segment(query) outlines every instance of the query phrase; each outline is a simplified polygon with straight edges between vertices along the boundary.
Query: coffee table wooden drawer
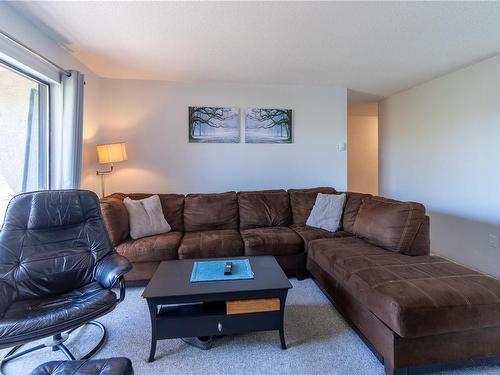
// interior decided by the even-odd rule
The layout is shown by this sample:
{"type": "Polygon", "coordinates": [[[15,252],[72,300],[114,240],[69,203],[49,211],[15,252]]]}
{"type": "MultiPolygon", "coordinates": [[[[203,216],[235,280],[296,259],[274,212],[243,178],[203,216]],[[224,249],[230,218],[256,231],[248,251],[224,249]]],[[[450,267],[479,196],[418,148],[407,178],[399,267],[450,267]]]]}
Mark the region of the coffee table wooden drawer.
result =
{"type": "Polygon", "coordinates": [[[157,339],[163,339],[183,337],[212,336],[258,331],[277,330],[280,328],[280,312],[269,312],[249,314],[221,315],[195,316],[177,317],[178,316],[164,317],[159,317],[156,319],[157,339]]]}
{"type": "Polygon", "coordinates": [[[226,301],[226,307],[227,315],[242,314],[265,312],[278,311],[280,310],[280,298],[266,298],[264,299],[258,299],[238,300],[226,301]]]}

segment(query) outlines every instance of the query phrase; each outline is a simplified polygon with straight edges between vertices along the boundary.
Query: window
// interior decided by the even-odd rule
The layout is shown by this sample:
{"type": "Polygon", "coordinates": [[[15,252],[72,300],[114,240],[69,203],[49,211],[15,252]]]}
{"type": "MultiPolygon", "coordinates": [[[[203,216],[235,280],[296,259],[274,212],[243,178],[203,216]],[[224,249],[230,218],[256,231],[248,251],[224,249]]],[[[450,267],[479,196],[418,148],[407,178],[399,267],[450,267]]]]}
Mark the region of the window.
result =
{"type": "Polygon", "coordinates": [[[0,63],[0,225],[3,221],[5,210],[9,200],[14,195],[21,192],[44,189],[48,188],[49,168],[48,156],[49,144],[48,139],[49,131],[48,127],[49,87],[46,83],[34,79],[29,76],[0,63]]]}

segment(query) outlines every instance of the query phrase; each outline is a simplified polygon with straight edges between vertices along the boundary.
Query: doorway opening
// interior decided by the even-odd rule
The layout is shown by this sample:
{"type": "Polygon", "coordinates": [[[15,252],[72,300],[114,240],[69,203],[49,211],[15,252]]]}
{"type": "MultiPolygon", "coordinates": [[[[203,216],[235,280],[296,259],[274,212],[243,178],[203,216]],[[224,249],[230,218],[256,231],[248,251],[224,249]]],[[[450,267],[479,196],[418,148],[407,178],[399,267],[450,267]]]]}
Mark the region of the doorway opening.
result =
{"type": "Polygon", "coordinates": [[[378,174],[379,170],[378,155],[378,102],[373,101],[369,102],[358,103],[352,102],[348,103],[347,141],[348,179],[348,191],[366,193],[378,195],[379,191],[378,174]]]}

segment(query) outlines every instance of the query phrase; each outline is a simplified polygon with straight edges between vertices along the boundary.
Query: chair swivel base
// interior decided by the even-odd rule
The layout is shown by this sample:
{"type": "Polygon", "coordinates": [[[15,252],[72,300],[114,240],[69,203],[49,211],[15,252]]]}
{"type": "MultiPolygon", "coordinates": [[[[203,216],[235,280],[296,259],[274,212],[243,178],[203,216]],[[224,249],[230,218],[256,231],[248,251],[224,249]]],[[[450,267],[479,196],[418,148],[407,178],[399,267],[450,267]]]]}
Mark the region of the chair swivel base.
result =
{"type": "Polygon", "coordinates": [[[20,357],[35,351],[46,348],[52,348],[52,351],[61,351],[70,360],[75,360],[76,358],[64,344],[64,343],[75,330],[85,325],[92,325],[98,327],[101,332],[101,337],[98,343],[86,354],[78,359],[83,360],[91,358],[103,345],[106,339],[106,329],[100,322],[94,321],[89,321],[83,325],[72,329],[66,332],[56,334],[42,344],[30,348],[20,352],[16,352],[25,344],[18,345],[12,348],[0,362],[0,375],[4,375],[3,368],[6,363],[20,357]]]}
{"type": "Polygon", "coordinates": [[[182,338],[182,342],[183,341],[188,344],[199,349],[205,350],[209,350],[213,345],[213,336],[205,336],[203,337],[196,337],[182,338]]]}

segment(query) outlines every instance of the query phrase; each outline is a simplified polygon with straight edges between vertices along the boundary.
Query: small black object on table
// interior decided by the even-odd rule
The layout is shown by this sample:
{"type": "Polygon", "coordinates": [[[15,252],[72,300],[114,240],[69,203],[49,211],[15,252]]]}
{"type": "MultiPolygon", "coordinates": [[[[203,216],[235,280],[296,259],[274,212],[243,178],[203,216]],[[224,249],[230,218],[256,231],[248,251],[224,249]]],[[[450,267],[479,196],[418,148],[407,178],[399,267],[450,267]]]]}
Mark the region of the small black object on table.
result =
{"type": "Polygon", "coordinates": [[[159,266],[142,295],[147,301],[150,312],[152,327],[151,349],[148,362],[154,361],[157,340],[191,337],[226,335],[247,332],[278,330],[282,349],[286,349],[284,333],[284,311],[287,294],[292,285],[273,256],[260,256],[231,259],[249,259],[254,275],[254,279],[200,282],[192,283],[190,277],[195,260],[182,260],[164,261],[159,266]]]}
{"type": "Polygon", "coordinates": [[[224,270],[224,275],[231,275],[232,273],[232,262],[228,261],[230,262],[226,262],[224,270]]]}

